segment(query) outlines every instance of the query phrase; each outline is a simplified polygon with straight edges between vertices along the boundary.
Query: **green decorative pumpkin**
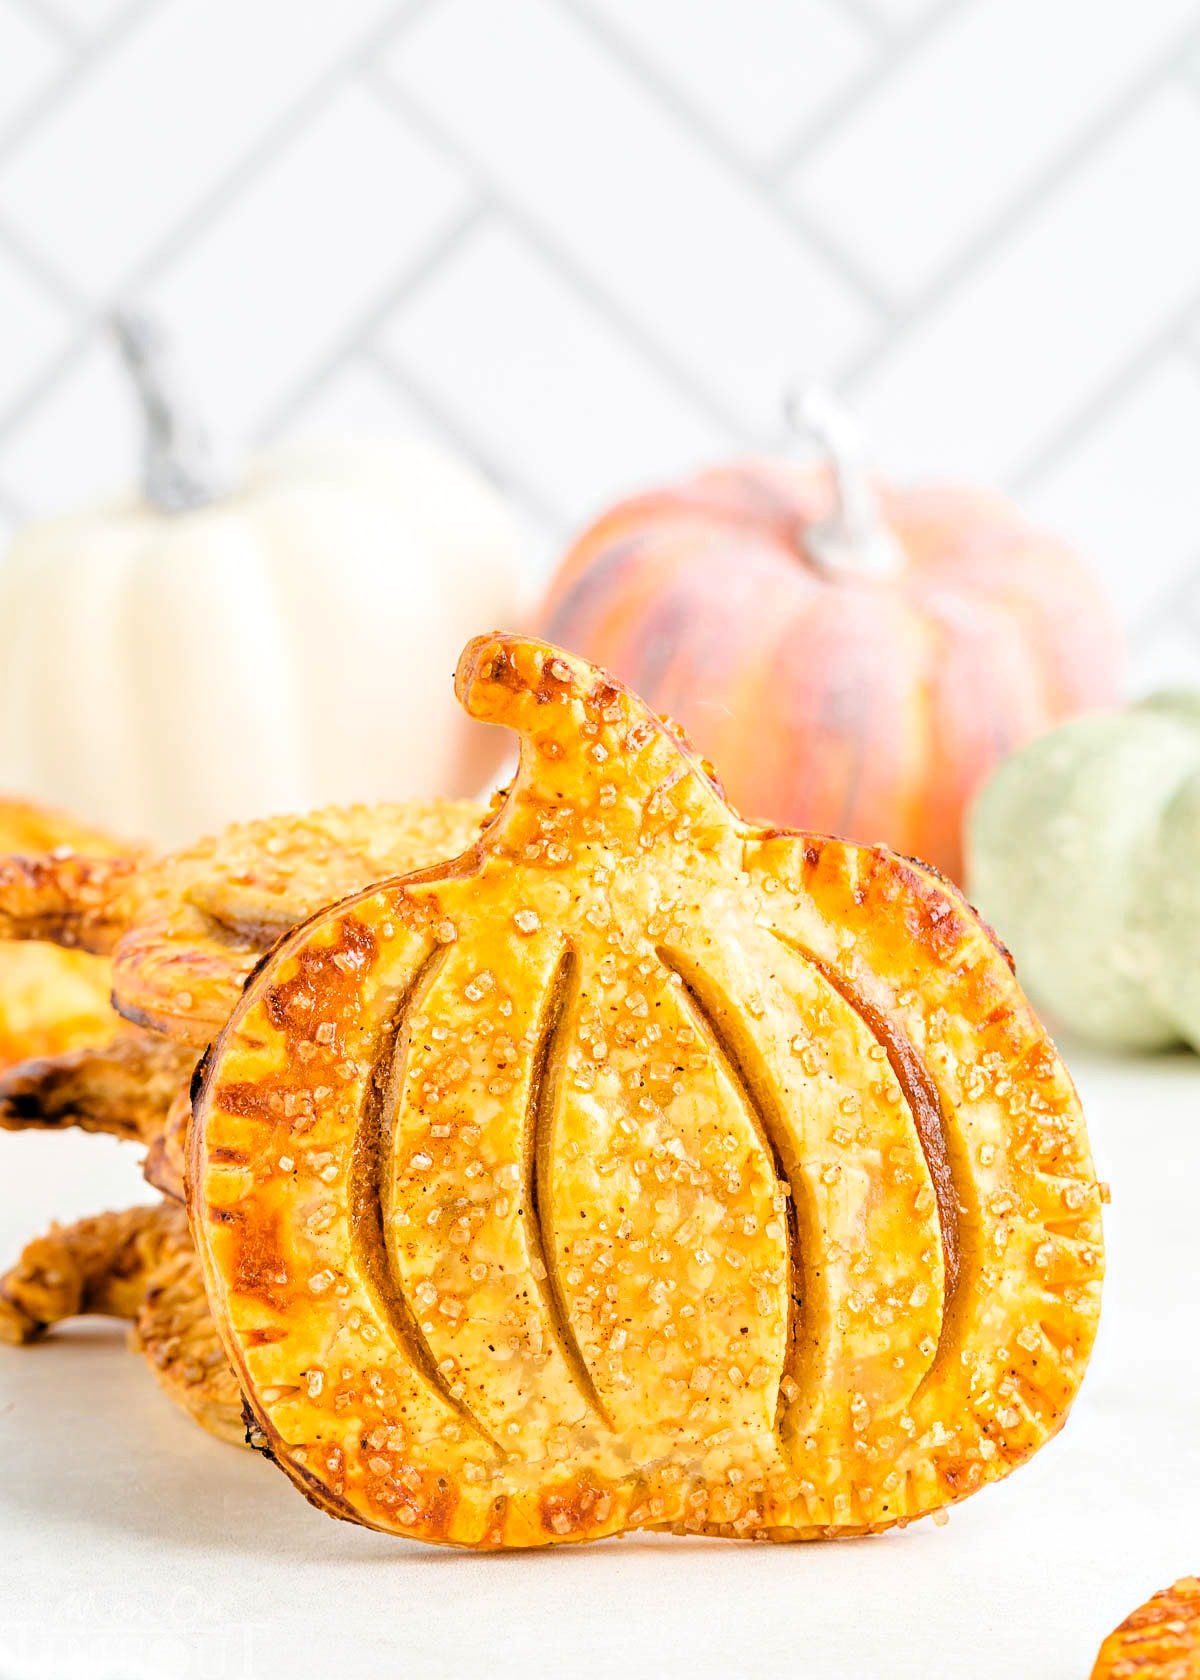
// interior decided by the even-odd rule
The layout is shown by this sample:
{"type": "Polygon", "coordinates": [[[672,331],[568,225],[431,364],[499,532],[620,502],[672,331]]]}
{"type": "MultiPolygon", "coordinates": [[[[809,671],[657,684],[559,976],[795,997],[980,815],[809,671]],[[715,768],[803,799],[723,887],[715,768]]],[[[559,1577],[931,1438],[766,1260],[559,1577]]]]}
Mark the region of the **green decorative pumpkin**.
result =
{"type": "Polygon", "coordinates": [[[967,839],[968,879],[972,898],[1014,953],[1027,989],[1064,1026],[1113,1049],[1154,1050],[1184,1041],[1200,1051],[1200,690],[1163,692],[1120,713],[1076,720],[1040,738],[1005,761],[985,785],[969,812],[967,839]]]}

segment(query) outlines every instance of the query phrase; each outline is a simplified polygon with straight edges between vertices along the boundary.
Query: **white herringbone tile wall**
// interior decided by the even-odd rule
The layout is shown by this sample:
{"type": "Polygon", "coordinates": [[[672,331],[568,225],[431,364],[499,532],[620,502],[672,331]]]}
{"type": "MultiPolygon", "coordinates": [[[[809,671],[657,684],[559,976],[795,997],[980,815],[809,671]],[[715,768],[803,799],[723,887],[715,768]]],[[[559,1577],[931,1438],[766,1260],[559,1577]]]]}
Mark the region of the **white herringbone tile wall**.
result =
{"type": "Polygon", "coordinates": [[[531,573],[546,568],[570,531],[615,493],[745,447],[783,446],[780,394],[795,379],[824,377],[851,398],[893,474],[995,482],[1084,549],[1106,577],[1134,638],[1136,684],[1200,676],[1200,0],[337,0],[0,0],[0,528],[111,491],[133,474],[137,444],[103,324],[118,299],[152,306],[177,337],[199,408],[228,453],[289,433],[400,428],[429,434],[474,457],[515,500],[528,523],[531,573]]]}

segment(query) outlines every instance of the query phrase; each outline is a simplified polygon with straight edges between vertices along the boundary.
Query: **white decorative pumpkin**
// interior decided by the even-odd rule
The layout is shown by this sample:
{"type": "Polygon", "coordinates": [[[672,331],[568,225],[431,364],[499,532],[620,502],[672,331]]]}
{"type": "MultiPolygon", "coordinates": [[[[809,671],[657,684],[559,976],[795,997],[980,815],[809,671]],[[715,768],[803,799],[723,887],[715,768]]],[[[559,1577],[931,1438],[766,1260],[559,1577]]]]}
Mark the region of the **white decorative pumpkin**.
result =
{"type": "Polygon", "coordinates": [[[1033,742],[1009,758],[986,783],[969,814],[967,844],[969,893],[1012,951],[1029,993],[1063,1025],[1112,1049],[1154,1050],[1184,1041],[1200,1051],[1200,690],[1164,692],[1118,713],[1075,720],[1033,742]]]}
{"type": "Polygon", "coordinates": [[[185,430],[167,399],[158,337],[145,321],[123,318],[117,331],[146,413],[144,492],[106,507],[37,523],[17,536],[0,571],[0,787],[85,813],[89,820],[171,844],[238,818],[335,802],[474,793],[506,749],[502,734],[471,726],[453,699],[451,678],[460,648],[472,634],[518,620],[518,538],[503,502],[476,472],[431,446],[398,440],[286,447],[252,460],[236,485],[215,491],[198,434],[185,430]]]}

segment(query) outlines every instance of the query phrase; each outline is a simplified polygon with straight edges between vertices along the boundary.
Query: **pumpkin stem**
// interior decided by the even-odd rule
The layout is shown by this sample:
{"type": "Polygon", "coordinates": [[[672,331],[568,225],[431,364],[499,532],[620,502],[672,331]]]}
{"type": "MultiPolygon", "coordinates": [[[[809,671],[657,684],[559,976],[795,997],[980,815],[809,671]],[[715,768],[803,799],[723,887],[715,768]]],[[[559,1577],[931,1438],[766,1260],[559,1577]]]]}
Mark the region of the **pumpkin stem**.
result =
{"type": "Polygon", "coordinates": [[[470,717],[513,729],[521,739],[520,765],[504,809],[512,822],[523,806],[592,813],[607,839],[634,838],[644,830],[651,815],[671,827],[685,813],[688,822],[729,828],[729,815],[711,776],[679,734],[652,713],[641,700],[587,660],[537,639],[497,632],[474,639],[463,652],[456,675],[456,694],[470,717]]]}
{"type": "Polygon", "coordinates": [[[215,500],[223,488],[206,435],[178,400],[166,336],[157,320],[140,312],[120,309],[111,316],[112,331],[139,403],[143,422],[142,489],[147,502],[160,513],[174,514],[193,510],[215,500]]]}
{"type": "Polygon", "coordinates": [[[895,576],[904,566],[903,551],[885,524],[879,499],[867,472],[862,434],[852,417],[831,392],[817,386],[789,395],[785,405],[789,423],[796,434],[815,440],[828,462],[834,486],[834,508],[829,518],[806,525],[801,533],[804,550],[820,568],[835,576],[857,576],[884,579],[895,576]]]}

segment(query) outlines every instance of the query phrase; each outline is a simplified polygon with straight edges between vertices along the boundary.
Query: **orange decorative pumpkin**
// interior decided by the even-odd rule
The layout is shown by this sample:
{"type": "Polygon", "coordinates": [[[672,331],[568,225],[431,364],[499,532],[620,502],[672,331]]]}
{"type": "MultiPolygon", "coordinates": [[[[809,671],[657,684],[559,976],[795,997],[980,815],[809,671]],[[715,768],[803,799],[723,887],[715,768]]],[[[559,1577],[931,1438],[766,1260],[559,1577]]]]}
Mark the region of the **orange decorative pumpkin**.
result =
{"type": "Polygon", "coordinates": [[[886,844],[960,875],[962,814],[969,799],[994,764],[1024,742],[1075,713],[1112,703],[1117,695],[1122,650],[1115,618],[1078,559],[1061,543],[1033,529],[998,495],[960,489],[899,489],[871,485],[842,416],[810,404],[805,421],[829,452],[826,465],[754,460],[706,471],[686,484],[639,494],[606,512],[575,542],[552,585],[541,625],[546,637],[607,667],[660,711],[681,721],[705,755],[720,765],[732,800],[748,817],[886,844]]]}

